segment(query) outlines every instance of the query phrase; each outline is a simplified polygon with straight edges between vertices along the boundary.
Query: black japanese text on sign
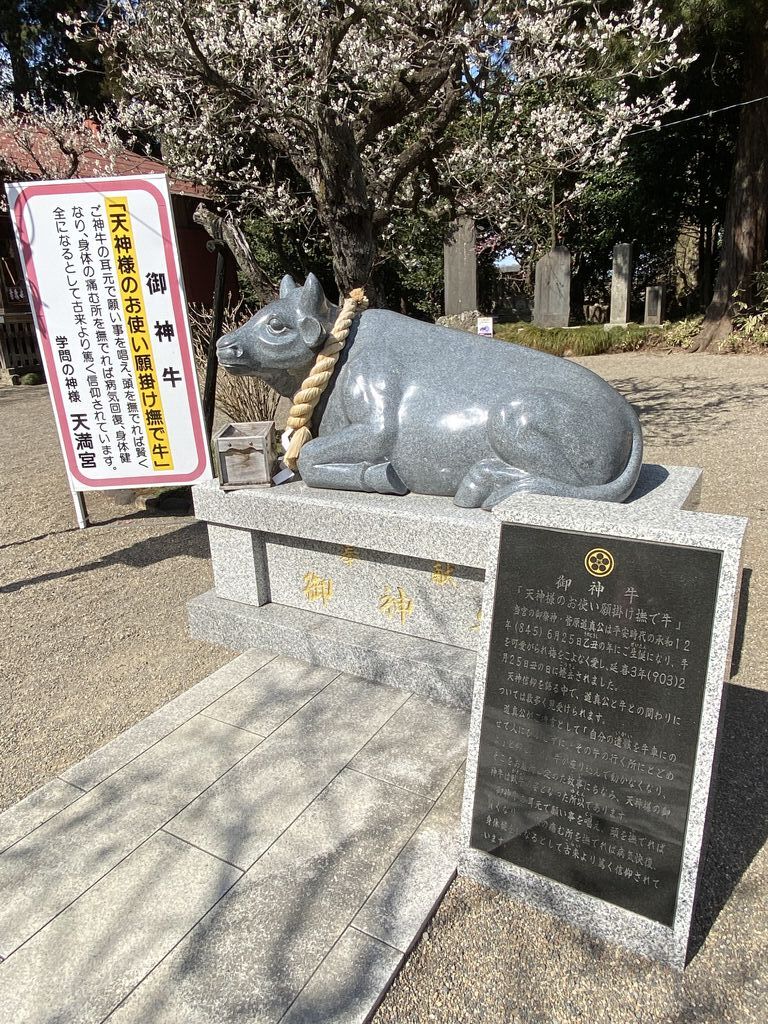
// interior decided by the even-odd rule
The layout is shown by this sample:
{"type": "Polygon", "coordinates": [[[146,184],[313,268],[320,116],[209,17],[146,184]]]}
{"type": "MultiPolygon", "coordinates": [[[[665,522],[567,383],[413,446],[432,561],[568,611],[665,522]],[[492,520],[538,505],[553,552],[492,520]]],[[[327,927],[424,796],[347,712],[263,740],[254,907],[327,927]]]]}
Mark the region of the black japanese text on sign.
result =
{"type": "Polygon", "coordinates": [[[673,923],[721,559],[720,552],[505,524],[501,534],[471,832],[472,846],[671,927],[673,923]]]}
{"type": "Polygon", "coordinates": [[[127,200],[126,196],[110,196],[105,199],[107,216],[116,265],[121,297],[143,416],[150,444],[150,453],[154,470],[173,470],[173,459],[152,346],[150,329],[147,321],[140,274],[127,200]]]}

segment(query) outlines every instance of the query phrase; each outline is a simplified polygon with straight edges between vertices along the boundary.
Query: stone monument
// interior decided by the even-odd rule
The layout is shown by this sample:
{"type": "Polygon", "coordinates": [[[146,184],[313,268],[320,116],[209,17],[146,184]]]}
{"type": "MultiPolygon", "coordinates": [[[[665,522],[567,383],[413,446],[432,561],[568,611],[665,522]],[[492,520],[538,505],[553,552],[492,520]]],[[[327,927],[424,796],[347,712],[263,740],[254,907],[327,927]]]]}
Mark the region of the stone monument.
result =
{"type": "Polygon", "coordinates": [[[632,282],[632,243],[619,243],[614,246],[613,255],[610,312],[610,323],[620,325],[628,323],[630,318],[631,288],[632,282]]]}
{"type": "Polygon", "coordinates": [[[548,328],[560,328],[568,326],[570,313],[570,287],[571,259],[569,251],[565,246],[557,246],[537,261],[535,272],[535,286],[533,324],[548,328]]]}
{"type": "MultiPolygon", "coordinates": [[[[303,447],[298,462],[304,478],[270,488],[224,492],[215,481],[193,489],[197,517],[208,524],[215,588],[190,602],[189,615],[193,635],[238,649],[261,645],[466,708],[470,705],[488,544],[495,528],[494,518],[480,505],[504,508],[530,490],[620,501],[648,512],[689,506],[697,500],[700,472],[682,467],[640,466],[641,440],[634,411],[606,383],[579,366],[520,347],[428,325],[374,309],[356,317],[314,425],[320,434],[303,447]],[[501,444],[504,429],[514,430],[524,443],[519,455],[534,459],[527,472],[486,453],[490,428],[492,444],[501,444]],[[558,433],[537,447],[536,424],[543,415],[558,424],[558,433]],[[545,483],[540,470],[548,463],[561,468],[560,480],[545,483]],[[534,435],[516,427],[516,416],[527,416],[534,435]],[[601,462],[604,483],[588,483],[601,462]],[[413,486],[411,494],[398,493],[397,480],[413,486]]],[[[221,360],[233,373],[259,371],[284,394],[293,396],[335,314],[313,277],[301,288],[284,279],[281,298],[220,343],[221,360]]]]}
{"type": "Polygon", "coordinates": [[[666,294],[666,285],[662,284],[648,287],[645,292],[645,307],[644,324],[649,325],[659,325],[663,322],[664,318],[666,294]]]}
{"type": "Polygon", "coordinates": [[[444,245],[444,294],[445,316],[452,316],[477,310],[477,277],[476,236],[474,220],[467,216],[460,216],[456,224],[453,235],[444,245]]]}

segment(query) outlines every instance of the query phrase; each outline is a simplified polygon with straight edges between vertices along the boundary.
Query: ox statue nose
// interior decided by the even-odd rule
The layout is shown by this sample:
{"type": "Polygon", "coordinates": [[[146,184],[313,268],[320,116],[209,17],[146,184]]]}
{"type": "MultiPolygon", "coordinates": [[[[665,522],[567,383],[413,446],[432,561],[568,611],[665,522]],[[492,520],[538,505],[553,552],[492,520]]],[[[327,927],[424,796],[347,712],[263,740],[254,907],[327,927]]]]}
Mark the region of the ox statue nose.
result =
{"type": "Polygon", "coordinates": [[[236,362],[242,358],[243,353],[243,349],[235,334],[225,334],[218,339],[217,346],[217,352],[219,360],[225,366],[230,363],[236,362]]]}

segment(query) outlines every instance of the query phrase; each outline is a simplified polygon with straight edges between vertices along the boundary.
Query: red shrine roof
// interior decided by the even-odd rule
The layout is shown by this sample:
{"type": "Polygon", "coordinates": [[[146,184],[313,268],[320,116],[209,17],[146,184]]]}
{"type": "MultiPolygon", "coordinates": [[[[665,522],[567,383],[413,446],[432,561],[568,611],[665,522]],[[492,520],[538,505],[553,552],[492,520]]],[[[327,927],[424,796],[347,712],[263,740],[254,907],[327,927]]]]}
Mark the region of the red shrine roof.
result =
{"type": "MultiPolygon", "coordinates": [[[[107,158],[96,150],[85,150],[78,155],[76,168],[72,174],[72,158],[63,150],[50,133],[41,128],[32,132],[26,131],[24,142],[10,130],[0,131],[0,164],[5,163],[17,168],[31,179],[43,178],[50,179],[74,177],[80,178],[167,173],[165,165],[159,160],[124,149],[118,152],[114,157],[107,158]]],[[[195,183],[168,175],[169,190],[172,194],[206,199],[210,197],[206,189],[195,183]]],[[[98,125],[90,122],[94,135],[98,137],[98,125]]]]}

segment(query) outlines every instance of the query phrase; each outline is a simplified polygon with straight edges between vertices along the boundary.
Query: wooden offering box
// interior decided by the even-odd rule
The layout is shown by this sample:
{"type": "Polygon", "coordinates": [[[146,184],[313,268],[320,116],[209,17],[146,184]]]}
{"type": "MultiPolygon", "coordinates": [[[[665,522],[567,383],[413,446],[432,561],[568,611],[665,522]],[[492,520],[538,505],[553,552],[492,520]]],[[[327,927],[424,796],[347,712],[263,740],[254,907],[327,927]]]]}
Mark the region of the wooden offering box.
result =
{"type": "Polygon", "coordinates": [[[220,485],[225,490],[254,486],[270,486],[275,464],[275,427],[273,421],[259,422],[230,423],[219,430],[213,437],[220,485]]]}

